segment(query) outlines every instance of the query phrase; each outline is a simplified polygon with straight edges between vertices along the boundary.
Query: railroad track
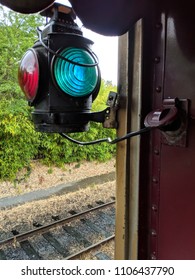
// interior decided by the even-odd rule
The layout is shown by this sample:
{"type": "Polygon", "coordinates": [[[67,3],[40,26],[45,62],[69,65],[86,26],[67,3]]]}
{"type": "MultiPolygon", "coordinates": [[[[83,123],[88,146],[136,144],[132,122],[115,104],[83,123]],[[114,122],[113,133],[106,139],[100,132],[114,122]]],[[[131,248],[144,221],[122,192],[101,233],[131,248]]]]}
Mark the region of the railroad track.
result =
{"type": "Polygon", "coordinates": [[[74,211],[70,211],[71,216],[62,219],[57,215],[52,217],[55,222],[45,225],[41,225],[37,223],[33,224],[35,228],[27,232],[22,233],[12,230],[13,237],[0,241],[0,259],[10,259],[8,260],[25,259],[35,260],[44,259],[80,259],[84,253],[94,250],[93,256],[97,259],[111,259],[108,255],[98,250],[102,245],[109,242],[114,239],[115,217],[115,210],[114,206],[115,202],[113,199],[112,201],[105,203],[101,201],[96,202],[96,206],[88,205],[87,210],[77,213],[74,211]]]}

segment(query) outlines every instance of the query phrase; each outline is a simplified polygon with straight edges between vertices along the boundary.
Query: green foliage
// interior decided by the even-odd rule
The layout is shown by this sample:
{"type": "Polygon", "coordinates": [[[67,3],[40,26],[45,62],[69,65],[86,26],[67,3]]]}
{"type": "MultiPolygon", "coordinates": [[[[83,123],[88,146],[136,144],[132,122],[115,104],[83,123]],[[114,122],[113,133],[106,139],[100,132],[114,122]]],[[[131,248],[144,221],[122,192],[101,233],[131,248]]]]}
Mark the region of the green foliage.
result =
{"type": "Polygon", "coordinates": [[[95,111],[97,111],[105,109],[106,103],[108,96],[109,92],[112,91],[117,91],[117,87],[112,85],[112,84],[110,81],[106,81],[102,80],[101,83],[100,90],[97,97],[92,106],[92,110],[95,111]]]}
{"type": "MultiPolygon", "coordinates": [[[[102,143],[88,146],[80,146],[69,141],[57,134],[38,133],[35,131],[31,120],[30,109],[27,105],[26,101],[22,99],[2,99],[0,103],[0,179],[6,179],[15,178],[19,170],[30,165],[30,161],[35,158],[41,158],[44,163],[50,166],[53,165],[61,166],[65,163],[75,162],[83,160],[90,160],[104,161],[113,157],[115,153],[115,145],[110,145],[106,143],[102,143]]],[[[115,130],[109,129],[104,129],[101,124],[95,123],[91,123],[89,131],[85,133],[77,133],[71,134],[71,137],[83,142],[95,140],[109,137],[113,139],[115,136],[115,130]]],[[[116,90],[110,84],[109,86],[102,80],[102,86],[96,102],[94,102],[93,110],[96,111],[106,108],[105,103],[109,90],[116,90]]]]}
{"type": "Polygon", "coordinates": [[[0,167],[0,178],[3,179],[11,178],[15,178],[16,174],[21,168],[29,166],[31,160],[37,153],[39,140],[39,136],[34,130],[32,123],[29,118],[29,113],[26,106],[25,101],[21,100],[14,100],[12,99],[8,100],[2,99],[0,103],[0,167]]]}
{"type": "MultiPolygon", "coordinates": [[[[86,160],[90,161],[94,160],[101,161],[105,161],[113,157],[115,153],[115,146],[104,143],[96,144],[97,145],[81,146],[73,143],[65,139],[57,134],[52,135],[50,134],[45,134],[42,136],[41,147],[41,154],[43,158],[43,162],[49,165],[54,164],[62,167],[64,163],[76,162],[77,161],[86,160]]],[[[111,134],[114,135],[114,131],[108,133],[108,130],[103,129],[100,125],[92,124],[89,132],[83,133],[75,133],[70,136],[80,141],[85,142],[94,140],[102,138],[110,137],[111,134]]]]}

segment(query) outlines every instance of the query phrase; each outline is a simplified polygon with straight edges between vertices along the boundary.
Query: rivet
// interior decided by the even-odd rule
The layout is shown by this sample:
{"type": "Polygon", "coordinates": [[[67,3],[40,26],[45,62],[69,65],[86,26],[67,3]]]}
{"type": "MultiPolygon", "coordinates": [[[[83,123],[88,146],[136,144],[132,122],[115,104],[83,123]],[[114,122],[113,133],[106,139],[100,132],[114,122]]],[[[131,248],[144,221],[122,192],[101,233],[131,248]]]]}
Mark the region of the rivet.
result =
{"type": "Polygon", "coordinates": [[[153,230],[155,229],[151,230],[151,234],[153,237],[157,236],[157,234],[155,230],[153,230]]]}
{"type": "Polygon", "coordinates": [[[161,92],[161,86],[158,86],[155,88],[156,92],[161,92]]]}
{"type": "Polygon", "coordinates": [[[154,153],[155,155],[159,155],[159,150],[158,149],[154,149],[154,153]]]}
{"type": "Polygon", "coordinates": [[[158,179],[154,177],[152,179],[153,184],[154,183],[158,183],[158,179]]]}
{"type": "Polygon", "coordinates": [[[160,57],[155,57],[154,60],[155,63],[159,63],[160,61],[160,57]]]}
{"type": "Polygon", "coordinates": [[[151,256],[151,258],[152,260],[156,260],[156,255],[155,257],[152,253],[151,256]]]}
{"type": "Polygon", "coordinates": [[[153,207],[151,207],[154,212],[158,211],[157,210],[157,207],[154,203],[152,206],[153,207]]]}

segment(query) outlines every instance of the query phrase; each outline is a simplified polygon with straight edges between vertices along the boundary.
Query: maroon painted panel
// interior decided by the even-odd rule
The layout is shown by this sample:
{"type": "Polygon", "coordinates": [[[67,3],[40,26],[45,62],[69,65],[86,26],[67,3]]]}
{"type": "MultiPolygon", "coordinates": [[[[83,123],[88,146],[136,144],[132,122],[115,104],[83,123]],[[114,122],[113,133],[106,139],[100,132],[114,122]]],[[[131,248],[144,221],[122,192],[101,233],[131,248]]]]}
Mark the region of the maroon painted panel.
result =
{"type": "Polygon", "coordinates": [[[187,147],[178,147],[175,145],[166,145],[161,138],[160,165],[159,188],[158,230],[157,241],[157,259],[195,259],[195,122],[194,118],[195,106],[195,54],[194,41],[195,33],[193,17],[185,17],[185,12],[183,16],[173,13],[167,20],[166,47],[165,72],[164,81],[164,94],[163,98],[175,98],[190,99],[190,103],[189,124],[187,132],[187,147]]]}
{"type": "Polygon", "coordinates": [[[184,148],[167,146],[163,145],[161,152],[160,190],[159,226],[158,249],[158,259],[195,259],[195,126],[190,126],[190,129],[194,131],[190,134],[189,148],[184,148]]]}

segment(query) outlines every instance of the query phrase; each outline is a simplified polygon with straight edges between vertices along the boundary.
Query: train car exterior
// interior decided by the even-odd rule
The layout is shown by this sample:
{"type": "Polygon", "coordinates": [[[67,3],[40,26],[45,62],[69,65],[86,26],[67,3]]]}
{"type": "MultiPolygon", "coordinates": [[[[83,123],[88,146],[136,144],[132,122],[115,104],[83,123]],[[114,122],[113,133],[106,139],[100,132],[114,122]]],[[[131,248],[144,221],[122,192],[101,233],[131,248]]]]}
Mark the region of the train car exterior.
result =
{"type": "Polygon", "coordinates": [[[121,107],[119,113],[119,127],[118,134],[121,135],[130,130],[138,130],[143,124],[147,115],[147,125],[158,126],[168,112],[178,109],[178,114],[176,118],[181,123],[176,127],[162,129],[154,128],[151,132],[131,140],[118,144],[117,155],[117,212],[116,235],[116,259],[195,259],[195,205],[194,201],[195,195],[195,174],[194,170],[195,162],[195,125],[194,121],[195,99],[195,66],[194,59],[195,53],[194,42],[195,26],[193,22],[194,14],[194,4],[191,2],[179,5],[156,7],[147,15],[137,22],[134,28],[120,38],[119,51],[119,80],[121,99],[121,107]]]}

